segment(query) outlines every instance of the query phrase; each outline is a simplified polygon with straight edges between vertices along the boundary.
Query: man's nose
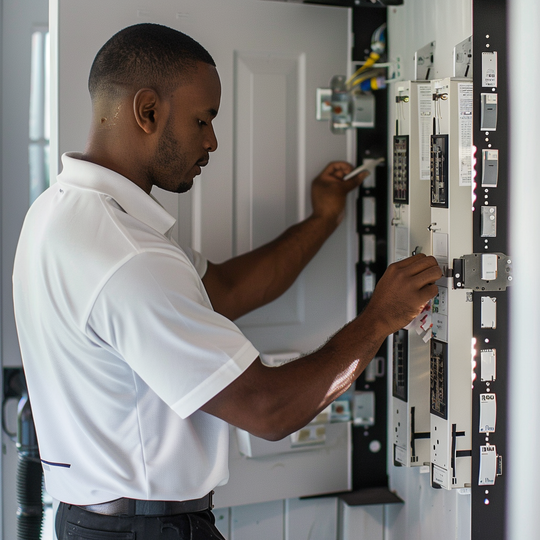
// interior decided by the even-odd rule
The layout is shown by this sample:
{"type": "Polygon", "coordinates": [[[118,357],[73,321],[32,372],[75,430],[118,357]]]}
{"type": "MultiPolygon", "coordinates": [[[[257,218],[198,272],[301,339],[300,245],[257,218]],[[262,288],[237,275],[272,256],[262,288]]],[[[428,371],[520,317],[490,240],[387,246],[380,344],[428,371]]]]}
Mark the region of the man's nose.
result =
{"type": "Polygon", "coordinates": [[[211,124],[209,127],[209,134],[207,139],[205,142],[205,150],[209,152],[213,152],[217,149],[218,145],[218,141],[213,127],[211,124]]]}

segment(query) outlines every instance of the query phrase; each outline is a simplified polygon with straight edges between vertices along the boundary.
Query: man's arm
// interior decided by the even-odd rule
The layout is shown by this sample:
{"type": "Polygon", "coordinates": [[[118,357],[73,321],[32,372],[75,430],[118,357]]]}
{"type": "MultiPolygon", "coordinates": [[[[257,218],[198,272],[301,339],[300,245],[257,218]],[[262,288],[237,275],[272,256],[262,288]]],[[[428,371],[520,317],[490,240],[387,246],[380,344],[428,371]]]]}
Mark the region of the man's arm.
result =
{"type": "Polygon", "coordinates": [[[328,165],[312,183],[312,200],[313,212],[307,219],[289,228],[275,240],[257,249],[219,264],[209,263],[203,281],[215,310],[233,320],[244,314],[277,298],[292,285],[300,273],[341,222],[345,207],[347,194],[361,184],[367,173],[361,174],[346,181],[342,179],[353,167],[347,162],[333,162],[328,165]]]}
{"type": "Polygon", "coordinates": [[[424,306],[437,292],[435,281],[443,275],[434,258],[420,254],[391,265],[382,277],[365,311],[341,330],[316,352],[284,365],[272,368],[266,367],[258,359],[239,377],[202,407],[203,411],[218,417],[257,436],[272,440],[278,440],[306,425],[321,411],[350,387],[375,355],[386,337],[406,325],[421,312],[424,306]]]}

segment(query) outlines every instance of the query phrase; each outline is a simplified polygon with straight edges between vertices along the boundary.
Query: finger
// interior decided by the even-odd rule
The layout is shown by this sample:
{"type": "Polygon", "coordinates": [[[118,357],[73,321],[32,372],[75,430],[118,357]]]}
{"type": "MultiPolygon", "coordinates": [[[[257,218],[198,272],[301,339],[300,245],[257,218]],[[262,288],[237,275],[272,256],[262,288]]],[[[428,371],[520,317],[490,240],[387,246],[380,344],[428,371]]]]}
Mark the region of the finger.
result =
{"type": "Polygon", "coordinates": [[[427,302],[438,294],[439,290],[437,285],[436,285],[432,283],[423,287],[420,291],[424,300],[423,301],[423,302],[427,302]]]}
{"type": "Polygon", "coordinates": [[[321,175],[322,176],[326,174],[337,178],[341,180],[351,171],[353,167],[350,163],[343,161],[330,162],[323,171],[321,175]]]}
{"type": "Polygon", "coordinates": [[[434,266],[438,266],[437,260],[432,256],[425,255],[424,253],[419,253],[415,255],[401,260],[393,264],[397,269],[402,270],[407,270],[412,276],[416,273],[420,272],[427,268],[434,266]]]}
{"type": "Polygon", "coordinates": [[[417,274],[413,277],[420,288],[430,284],[434,284],[437,280],[441,278],[443,274],[439,266],[434,267],[430,267],[417,274]]]}

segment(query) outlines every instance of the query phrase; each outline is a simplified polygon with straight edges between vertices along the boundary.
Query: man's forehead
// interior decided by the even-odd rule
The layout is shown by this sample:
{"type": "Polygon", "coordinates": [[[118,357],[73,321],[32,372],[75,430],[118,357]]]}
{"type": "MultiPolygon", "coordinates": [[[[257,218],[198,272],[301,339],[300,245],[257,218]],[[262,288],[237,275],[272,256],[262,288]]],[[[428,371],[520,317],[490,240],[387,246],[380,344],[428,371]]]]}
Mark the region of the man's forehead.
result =
{"type": "Polygon", "coordinates": [[[190,77],[178,86],[175,93],[180,97],[184,98],[188,97],[195,102],[199,103],[204,109],[204,111],[214,116],[217,115],[221,94],[221,85],[219,76],[215,67],[208,64],[200,63],[190,77]]]}

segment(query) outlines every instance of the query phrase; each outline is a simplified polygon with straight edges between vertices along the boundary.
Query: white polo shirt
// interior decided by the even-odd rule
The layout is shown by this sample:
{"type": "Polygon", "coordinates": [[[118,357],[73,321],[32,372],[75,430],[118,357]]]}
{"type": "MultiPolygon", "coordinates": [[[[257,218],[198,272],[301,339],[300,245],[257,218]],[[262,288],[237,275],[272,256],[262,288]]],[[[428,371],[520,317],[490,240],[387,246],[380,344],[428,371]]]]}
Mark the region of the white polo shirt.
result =
{"type": "Polygon", "coordinates": [[[24,222],[15,260],[13,280],[16,323],[48,491],[55,499],[74,504],[94,504],[122,497],[150,500],[182,500],[199,498],[228,479],[228,424],[198,409],[240,375],[259,354],[233,323],[213,310],[201,280],[207,263],[199,254],[179,247],[169,236],[175,220],[151,197],[124,176],[80,159],[77,153],[63,155],[63,170],[55,184],[33,204],[24,222]]]}

